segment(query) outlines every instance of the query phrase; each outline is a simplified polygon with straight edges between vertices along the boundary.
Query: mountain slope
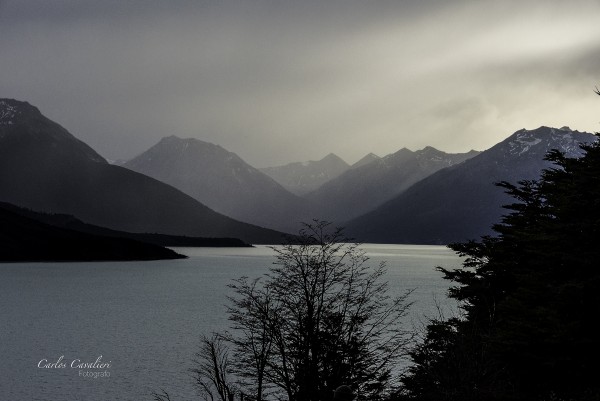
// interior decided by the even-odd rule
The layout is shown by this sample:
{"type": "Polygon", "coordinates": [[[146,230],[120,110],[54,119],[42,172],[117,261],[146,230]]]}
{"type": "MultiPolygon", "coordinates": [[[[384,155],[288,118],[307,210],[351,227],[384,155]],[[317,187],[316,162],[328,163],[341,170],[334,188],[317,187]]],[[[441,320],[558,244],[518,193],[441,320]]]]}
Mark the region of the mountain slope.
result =
{"type": "Polygon", "coordinates": [[[449,154],[427,146],[422,150],[414,152],[404,148],[395,153],[382,158],[368,157],[369,162],[347,171],[335,179],[328,182],[305,197],[315,204],[319,213],[318,217],[337,222],[344,222],[374,209],[423,178],[443,168],[457,164],[477,154],[475,151],[461,154],[449,154]]]}
{"type": "Polygon", "coordinates": [[[105,237],[126,238],[163,247],[252,247],[238,238],[213,238],[182,236],[147,233],[134,233],[115,230],[86,223],[71,215],[63,214],[53,214],[33,211],[0,201],[0,207],[6,210],[30,219],[55,227],[105,237]]]}
{"type": "Polygon", "coordinates": [[[183,139],[170,135],[145,152],[124,164],[124,167],[149,176],[173,186],[219,212],[243,221],[283,230],[294,231],[297,227],[296,223],[309,217],[306,201],[290,193],[268,176],[244,162],[239,156],[216,145],[195,139],[183,139]]]}
{"type": "Polygon", "coordinates": [[[74,215],[88,223],[129,232],[142,232],[207,237],[232,237],[255,243],[280,243],[281,233],[237,221],[219,214],[178,190],[154,179],[121,167],[111,165],[88,146],[74,137],[62,127],[43,116],[38,109],[26,103],[8,99],[0,99],[0,200],[36,210],[74,215]]]}
{"type": "Polygon", "coordinates": [[[503,212],[502,205],[511,201],[494,183],[504,180],[515,183],[521,179],[536,179],[542,169],[550,166],[543,158],[548,150],[556,148],[573,157],[581,154],[578,143],[595,141],[593,134],[573,131],[566,127],[559,129],[541,127],[534,130],[520,130],[502,142],[461,164],[439,171],[417,183],[404,192],[375,210],[353,220],[347,224],[348,233],[360,240],[370,242],[443,244],[477,238],[483,235],[492,234],[491,226],[498,221],[503,212]]]}
{"type": "Polygon", "coordinates": [[[297,195],[303,195],[316,189],[328,181],[335,178],[347,170],[351,167],[343,160],[333,153],[331,153],[319,161],[297,162],[281,166],[270,167],[259,169],[269,176],[289,191],[297,195]]]}
{"type": "Polygon", "coordinates": [[[7,208],[0,203],[0,262],[33,261],[96,261],[119,260],[144,260],[175,259],[184,257],[169,249],[159,246],[141,242],[132,239],[109,237],[85,233],[57,227],[26,217],[7,208]]]}
{"type": "Polygon", "coordinates": [[[377,160],[380,160],[381,158],[373,153],[369,153],[359,160],[352,165],[351,164],[351,168],[356,168],[361,167],[377,160]]]}

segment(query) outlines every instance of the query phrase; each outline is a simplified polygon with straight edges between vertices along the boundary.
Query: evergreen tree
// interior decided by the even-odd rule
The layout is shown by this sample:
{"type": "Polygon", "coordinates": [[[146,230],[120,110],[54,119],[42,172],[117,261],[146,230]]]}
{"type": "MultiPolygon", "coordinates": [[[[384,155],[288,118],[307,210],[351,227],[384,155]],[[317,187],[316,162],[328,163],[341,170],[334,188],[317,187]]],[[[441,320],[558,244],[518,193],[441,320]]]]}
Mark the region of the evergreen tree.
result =
{"type": "Polygon", "coordinates": [[[404,379],[404,392],[398,396],[404,399],[427,400],[501,400],[600,399],[600,378],[597,365],[600,357],[600,344],[596,327],[600,308],[600,246],[600,143],[581,145],[585,153],[582,158],[568,158],[556,149],[548,153],[547,158],[555,166],[544,171],[538,181],[521,181],[517,186],[504,182],[499,183],[516,201],[505,207],[510,211],[494,229],[499,236],[449,246],[465,259],[463,268],[452,271],[441,269],[447,278],[458,284],[450,290],[449,296],[460,301],[465,315],[458,319],[432,321],[426,331],[424,341],[413,350],[412,357],[415,364],[404,379]]]}

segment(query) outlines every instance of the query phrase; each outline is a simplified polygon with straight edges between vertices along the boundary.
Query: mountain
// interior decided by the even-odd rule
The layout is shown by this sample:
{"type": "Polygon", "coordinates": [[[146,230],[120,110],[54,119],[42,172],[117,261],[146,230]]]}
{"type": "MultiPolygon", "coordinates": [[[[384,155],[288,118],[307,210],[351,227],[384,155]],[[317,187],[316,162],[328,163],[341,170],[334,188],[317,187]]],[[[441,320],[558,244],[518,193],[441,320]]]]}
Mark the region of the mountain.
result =
{"type": "Polygon", "coordinates": [[[373,153],[369,153],[362,158],[358,161],[351,165],[351,168],[356,168],[361,167],[377,160],[380,160],[381,158],[373,153]]]}
{"type": "Polygon", "coordinates": [[[14,211],[14,206],[0,203],[0,262],[35,261],[97,261],[120,260],[143,260],[176,259],[185,257],[169,249],[156,245],[140,242],[133,239],[110,237],[85,233],[57,227],[26,217],[14,211]]]}
{"type": "Polygon", "coordinates": [[[458,154],[449,154],[430,147],[414,152],[405,148],[382,158],[367,156],[365,163],[347,171],[306,196],[311,202],[315,204],[320,213],[317,217],[338,222],[344,222],[374,209],[420,180],[439,170],[463,162],[479,153],[474,151],[458,154]]]}
{"type": "Polygon", "coordinates": [[[155,145],[145,152],[124,164],[123,167],[146,175],[171,185],[213,209],[221,213],[239,220],[286,231],[296,231],[297,223],[309,217],[307,202],[289,192],[271,178],[243,161],[239,156],[216,145],[195,139],[182,139],[175,136],[171,136],[162,139],[155,145]]]}
{"type": "Polygon", "coordinates": [[[8,99],[0,99],[0,200],[35,210],[73,215],[88,223],[128,232],[155,233],[204,237],[232,237],[255,243],[281,243],[282,233],[239,222],[215,212],[191,197],[164,183],[122,167],[111,165],[86,144],[76,138],[61,126],[42,115],[37,108],[27,103],[8,99]]]}
{"type": "Polygon", "coordinates": [[[559,149],[571,157],[582,155],[578,144],[593,142],[596,137],[592,134],[573,131],[566,127],[560,129],[541,127],[534,130],[519,130],[502,142],[463,163],[441,170],[417,183],[393,199],[371,212],[350,221],[347,225],[348,234],[362,241],[370,242],[444,244],[476,238],[493,233],[491,228],[505,212],[501,205],[513,202],[495,183],[501,181],[515,183],[520,180],[537,178],[543,168],[551,167],[544,157],[550,149],[559,149]]]}
{"type": "Polygon", "coordinates": [[[347,170],[351,167],[343,160],[335,154],[331,153],[322,159],[317,161],[297,162],[281,166],[262,168],[261,171],[269,176],[289,191],[297,195],[303,195],[316,189],[328,181],[335,178],[347,170]]]}

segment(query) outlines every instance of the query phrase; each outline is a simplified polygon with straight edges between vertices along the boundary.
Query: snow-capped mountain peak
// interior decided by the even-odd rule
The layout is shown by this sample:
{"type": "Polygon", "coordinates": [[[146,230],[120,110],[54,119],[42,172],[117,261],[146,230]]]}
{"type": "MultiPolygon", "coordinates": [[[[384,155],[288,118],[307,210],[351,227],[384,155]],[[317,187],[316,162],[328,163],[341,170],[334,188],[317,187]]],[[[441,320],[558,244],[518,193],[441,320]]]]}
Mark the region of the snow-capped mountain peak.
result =
{"type": "Polygon", "coordinates": [[[553,149],[558,149],[563,152],[569,157],[576,157],[581,155],[580,143],[582,142],[581,133],[578,131],[572,131],[569,127],[555,128],[543,126],[532,130],[521,129],[511,136],[506,142],[506,149],[509,154],[513,156],[523,156],[527,154],[544,154],[553,149]]]}

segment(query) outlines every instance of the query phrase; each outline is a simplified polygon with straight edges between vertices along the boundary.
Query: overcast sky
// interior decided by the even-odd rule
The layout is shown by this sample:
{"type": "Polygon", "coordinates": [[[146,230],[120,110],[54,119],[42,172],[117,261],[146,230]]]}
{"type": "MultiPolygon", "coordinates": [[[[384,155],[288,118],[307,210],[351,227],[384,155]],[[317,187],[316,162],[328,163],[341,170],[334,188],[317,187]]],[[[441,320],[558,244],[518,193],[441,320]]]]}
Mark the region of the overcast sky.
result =
{"type": "Polygon", "coordinates": [[[430,145],[449,152],[487,149],[520,128],[532,129],[544,125],[590,131],[600,131],[600,98],[592,93],[595,86],[600,86],[600,0],[439,1],[427,0],[385,1],[350,0],[240,1],[0,0],[0,96],[28,101],[109,159],[128,159],[146,150],[164,136],[194,137],[223,146],[256,167],[319,159],[332,151],[351,163],[370,152],[383,156],[404,147],[414,150],[430,145]]]}

